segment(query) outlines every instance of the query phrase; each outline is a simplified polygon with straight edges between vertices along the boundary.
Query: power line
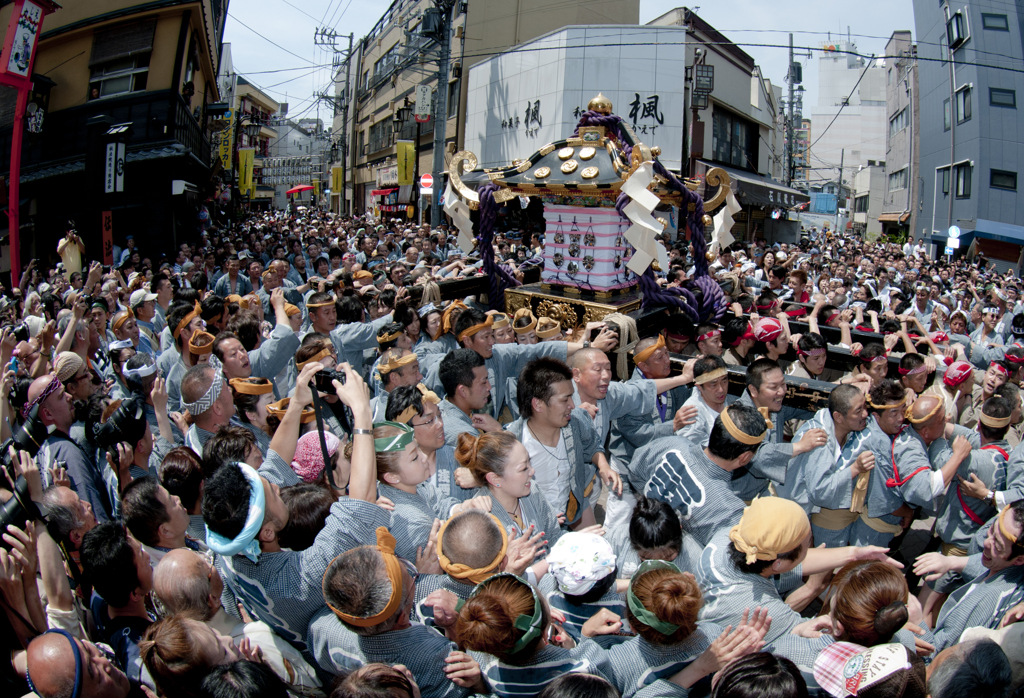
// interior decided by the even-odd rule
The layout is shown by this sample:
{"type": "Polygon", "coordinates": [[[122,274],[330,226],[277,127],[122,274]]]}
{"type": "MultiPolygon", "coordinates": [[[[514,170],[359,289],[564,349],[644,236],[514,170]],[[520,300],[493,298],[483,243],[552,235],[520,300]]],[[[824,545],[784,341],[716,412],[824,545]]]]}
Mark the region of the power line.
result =
{"type": "Polygon", "coordinates": [[[290,6],[311,19],[315,22],[317,22],[315,17],[311,15],[300,7],[294,4],[288,0],[280,0],[290,6]]]}
{"type": "Polygon", "coordinates": [[[241,25],[269,43],[295,57],[305,61],[311,64],[316,65],[314,62],[287,49],[268,38],[257,31],[240,20],[234,15],[229,13],[229,16],[241,25]]]}

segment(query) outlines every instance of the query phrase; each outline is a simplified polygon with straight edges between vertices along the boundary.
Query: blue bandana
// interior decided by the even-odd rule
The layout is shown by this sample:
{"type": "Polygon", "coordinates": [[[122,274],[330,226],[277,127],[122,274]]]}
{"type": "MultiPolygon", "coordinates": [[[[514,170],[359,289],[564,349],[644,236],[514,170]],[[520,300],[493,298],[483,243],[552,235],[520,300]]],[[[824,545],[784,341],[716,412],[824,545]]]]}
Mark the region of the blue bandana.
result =
{"type": "Polygon", "coordinates": [[[242,531],[233,539],[229,539],[214,532],[206,525],[206,543],[208,547],[218,554],[229,556],[241,553],[254,563],[258,562],[261,551],[258,536],[264,522],[265,510],[265,493],[261,477],[255,469],[244,463],[234,463],[242,472],[250,484],[250,496],[248,512],[245,524],[242,531]]]}

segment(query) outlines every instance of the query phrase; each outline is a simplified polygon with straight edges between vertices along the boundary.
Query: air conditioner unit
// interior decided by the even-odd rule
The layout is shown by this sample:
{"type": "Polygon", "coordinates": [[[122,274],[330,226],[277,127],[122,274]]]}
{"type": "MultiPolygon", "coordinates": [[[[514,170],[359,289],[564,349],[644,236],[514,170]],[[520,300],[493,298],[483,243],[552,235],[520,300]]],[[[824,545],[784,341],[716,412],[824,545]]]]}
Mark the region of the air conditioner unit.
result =
{"type": "Polygon", "coordinates": [[[955,49],[965,42],[968,37],[966,23],[962,12],[958,11],[950,16],[946,23],[947,44],[951,50],[955,49]]]}

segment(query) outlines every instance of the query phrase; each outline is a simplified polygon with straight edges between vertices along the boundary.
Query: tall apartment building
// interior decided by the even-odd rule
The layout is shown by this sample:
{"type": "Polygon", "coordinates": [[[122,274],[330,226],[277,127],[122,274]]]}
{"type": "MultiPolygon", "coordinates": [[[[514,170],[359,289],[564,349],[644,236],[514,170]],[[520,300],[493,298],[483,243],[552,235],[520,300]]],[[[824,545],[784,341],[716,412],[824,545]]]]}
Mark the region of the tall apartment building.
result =
{"type": "Polygon", "coordinates": [[[1020,116],[1016,94],[1024,94],[1024,75],[1018,72],[1024,57],[1024,10],[1019,3],[991,0],[963,3],[914,0],[919,57],[930,59],[919,62],[920,110],[920,147],[921,205],[914,235],[928,238],[934,244],[933,254],[943,254],[951,224],[961,229],[959,254],[973,249],[1002,266],[1019,268],[1024,235],[1024,200],[1018,194],[1018,171],[1024,159],[1024,121],[1020,116]]]}
{"type": "Polygon", "coordinates": [[[818,104],[813,108],[811,118],[818,132],[810,154],[811,168],[808,175],[810,189],[816,191],[827,190],[827,183],[838,178],[840,163],[844,167],[843,181],[849,183],[854,172],[869,161],[884,161],[886,141],[886,68],[884,59],[871,61],[851,54],[857,51],[856,45],[849,41],[839,41],[823,46],[824,50],[818,59],[818,104]]]}
{"type": "MultiPolygon", "coordinates": [[[[189,0],[143,3],[130,0],[93,0],[63,3],[63,8],[45,18],[38,44],[33,76],[32,110],[35,115],[26,129],[21,172],[21,233],[23,262],[33,257],[54,256],[57,240],[64,236],[71,218],[93,256],[105,245],[101,222],[110,219],[109,241],[122,246],[125,235],[133,234],[146,255],[151,240],[161,239],[161,251],[172,248],[179,237],[195,234],[197,210],[211,179],[211,107],[221,98],[217,79],[228,0],[189,0]],[[124,141],[126,150],[123,191],[105,191],[103,154],[112,140],[124,141]],[[128,123],[130,129],[112,129],[128,123]]],[[[0,168],[10,162],[14,101],[13,90],[5,90],[0,101],[0,168]]],[[[6,2],[0,10],[0,25],[7,27],[14,5],[6,2]]],[[[10,268],[9,252],[3,251],[2,271],[10,268]]]]}
{"type": "Polygon", "coordinates": [[[920,121],[917,48],[913,43],[910,30],[893,32],[887,44],[886,111],[888,118],[886,145],[884,194],[881,213],[878,217],[884,233],[914,233],[919,212],[920,176],[918,161],[920,150],[920,121]]]}
{"type": "MultiPolygon", "coordinates": [[[[362,213],[382,204],[384,199],[372,192],[396,189],[387,201],[397,201],[394,210],[418,216],[418,185],[402,188],[393,185],[397,175],[396,140],[412,140],[417,144],[416,174],[430,172],[433,163],[434,119],[417,127],[410,110],[402,109],[414,101],[416,85],[429,85],[435,95],[437,87],[436,62],[424,62],[424,51],[428,58],[436,53],[434,3],[430,0],[395,0],[368,34],[354,42],[352,55],[338,65],[335,75],[335,115],[332,132],[339,156],[332,166],[344,168],[344,192],[332,192],[332,210],[362,213]]],[[[456,2],[452,14],[451,63],[449,73],[442,78],[443,89],[447,90],[448,106],[445,139],[447,150],[458,149],[464,141],[467,98],[461,84],[469,67],[500,52],[569,24],[638,24],[640,0],[517,0],[514,4],[497,0],[474,0],[470,2],[456,2]]]]}

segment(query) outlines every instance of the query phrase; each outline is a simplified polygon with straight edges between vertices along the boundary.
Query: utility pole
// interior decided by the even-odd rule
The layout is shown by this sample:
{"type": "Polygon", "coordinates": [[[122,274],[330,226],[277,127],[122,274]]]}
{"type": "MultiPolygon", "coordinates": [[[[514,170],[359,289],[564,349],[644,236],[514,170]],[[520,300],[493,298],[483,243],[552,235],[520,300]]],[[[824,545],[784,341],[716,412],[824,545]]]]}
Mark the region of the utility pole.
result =
{"type": "MultiPolygon", "coordinates": [[[[954,48],[947,46],[950,86],[950,154],[947,233],[949,228],[953,226],[953,216],[954,200],[956,195],[955,162],[955,141],[956,127],[958,115],[957,110],[957,98],[955,80],[954,48]]],[[[949,11],[948,6],[945,11],[947,22],[949,19],[949,11]]],[[[933,220],[933,231],[935,226],[933,220]]]]}
{"type": "Polygon", "coordinates": [[[448,78],[450,67],[451,52],[450,48],[452,15],[455,0],[435,0],[435,5],[441,15],[439,42],[440,46],[440,55],[436,89],[432,175],[433,179],[433,187],[431,195],[431,227],[435,229],[442,223],[442,209],[438,204],[439,192],[443,190],[444,185],[445,161],[444,154],[446,138],[447,116],[448,78]]]}
{"type": "Polygon", "coordinates": [[[785,183],[787,187],[791,186],[793,175],[793,161],[795,130],[795,115],[794,90],[797,76],[795,75],[793,34],[789,33],[789,69],[788,73],[789,93],[788,115],[786,133],[786,158],[785,183]]]}
{"type": "MultiPolygon", "coordinates": [[[[314,32],[314,45],[330,47],[336,55],[340,54],[345,56],[345,82],[344,99],[342,103],[342,126],[339,150],[342,168],[341,190],[339,194],[339,213],[346,213],[346,173],[345,160],[348,149],[348,106],[351,96],[350,92],[351,82],[351,65],[353,53],[353,33],[348,34],[348,51],[340,50],[336,44],[339,35],[334,31],[321,27],[314,32]]],[[[325,92],[319,96],[329,101],[336,112],[337,103],[333,96],[327,97],[325,92]]],[[[332,68],[332,81],[337,79],[336,64],[332,68]]],[[[333,119],[332,122],[331,135],[328,140],[333,142],[333,119]]],[[[325,152],[330,152],[330,144],[327,144],[325,152]]],[[[334,162],[332,157],[331,162],[332,167],[334,162]]],[[[326,174],[330,175],[329,168],[326,174]]],[[[344,39],[344,34],[339,36],[344,39]]]]}
{"type": "Polygon", "coordinates": [[[835,230],[835,234],[838,235],[839,233],[840,208],[839,203],[843,195],[843,172],[845,149],[841,149],[841,160],[839,170],[839,185],[837,199],[837,208],[835,230]]]}

